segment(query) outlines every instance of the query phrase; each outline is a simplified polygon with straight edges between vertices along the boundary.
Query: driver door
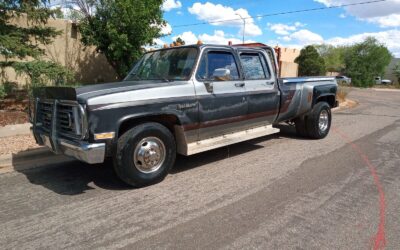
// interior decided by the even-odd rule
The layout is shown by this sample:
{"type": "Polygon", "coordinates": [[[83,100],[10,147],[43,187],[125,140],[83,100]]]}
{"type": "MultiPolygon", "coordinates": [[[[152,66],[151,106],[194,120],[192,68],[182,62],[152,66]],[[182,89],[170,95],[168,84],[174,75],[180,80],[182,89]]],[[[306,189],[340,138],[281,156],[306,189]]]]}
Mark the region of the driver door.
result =
{"type": "Polygon", "coordinates": [[[199,103],[199,124],[198,129],[199,140],[215,137],[238,131],[244,126],[248,108],[246,92],[246,87],[242,76],[239,70],[238,59],[231,49],[206,49],[203,53],[196,75],[195,85],[197,98],[199,103]]]}

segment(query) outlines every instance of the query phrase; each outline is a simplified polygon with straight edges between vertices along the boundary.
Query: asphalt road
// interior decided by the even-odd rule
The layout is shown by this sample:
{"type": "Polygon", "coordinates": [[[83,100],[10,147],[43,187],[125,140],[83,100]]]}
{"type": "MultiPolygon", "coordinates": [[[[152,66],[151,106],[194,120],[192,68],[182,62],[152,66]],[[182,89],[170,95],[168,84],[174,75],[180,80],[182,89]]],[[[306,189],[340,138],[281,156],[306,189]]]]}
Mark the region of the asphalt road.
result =
{"type": "Polygon", "coordinates": [[[371,249],[384,246],[388,249],[400,249],[400,92],[392,92],[368,90],[353,90],[349,96],[360,103],[356,108],[334,112],[333,124],[334,128],[325,140],[308,140],[296,137],[290,128],[284,127],[280,134],[250,141],[189,157],[179,157],[176,167],[162,183],[142,189],[131,189],[119,182],[113,173],[110,164],[92,166],[80,163],[54,165],[33,170],[0,175],[0,245],[2,249],[91,249],[95,248],[108,249],[120,248],[133,249],[322,249],[371,249]]]}

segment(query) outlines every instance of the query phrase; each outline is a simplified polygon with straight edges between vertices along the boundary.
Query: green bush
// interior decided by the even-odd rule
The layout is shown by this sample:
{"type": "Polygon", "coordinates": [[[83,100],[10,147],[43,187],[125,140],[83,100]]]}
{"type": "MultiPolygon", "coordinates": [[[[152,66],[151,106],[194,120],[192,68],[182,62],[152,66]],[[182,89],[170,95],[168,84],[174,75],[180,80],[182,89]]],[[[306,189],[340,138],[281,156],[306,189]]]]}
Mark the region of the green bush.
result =
{"type": "Polygon", "coordinates": [[[13,82],[6,81],[4,84],[4,89],[7,95],[10,95],[14,93],[18,88],[17,83],[13,82]]]}
{"type": "Polygon", "coordinates": [[[7,95],[4,84],[0,84],[0,100],[3,100],[7,95]]]}
{"type": "Polygon", "coordinates": [[[392,56],[387,47],[374,38],[370,37],[364,41],[356,44],[351,47],[347,52],[344,59],[345,63],[345,74],[351,78],[352,78],[352,85],[359,87],[372,87],[375,83],[375,77],[384,75],[385,70],[389,64],[392,58],[392,56]]]}
{"type": "Polygon", "coordinates": [[[307,46],[301,50],[300,54],[295,60],[296,63],[299,64],[299,76],[318,76],[325,75],[326,72],[325,63],[324,59],[320,56],[316,48],[315,47],[310,45],[311,46],[307,46]]]}

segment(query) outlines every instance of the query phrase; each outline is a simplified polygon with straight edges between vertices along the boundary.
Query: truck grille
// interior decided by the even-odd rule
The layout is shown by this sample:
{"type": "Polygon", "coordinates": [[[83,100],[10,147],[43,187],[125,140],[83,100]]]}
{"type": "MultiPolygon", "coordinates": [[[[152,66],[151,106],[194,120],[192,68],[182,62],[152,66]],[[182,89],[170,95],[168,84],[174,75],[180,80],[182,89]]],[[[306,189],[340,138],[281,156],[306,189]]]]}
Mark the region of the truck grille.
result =
{"type": "MultiPolygon", "coordinates": [[[[75,103],[67,103],[59,102],[56,104],[55,123],[56,134],[62,137],[66,137],[75,139],[79,139],[82,137],[83,125],[83,115],[80,109],[79,104],[75,103]]],[[[54,102],[39,101],[37,104],[36,125],[42,129],[49,134],[52,129],[52,125],[54,110],[54,102]]]]}

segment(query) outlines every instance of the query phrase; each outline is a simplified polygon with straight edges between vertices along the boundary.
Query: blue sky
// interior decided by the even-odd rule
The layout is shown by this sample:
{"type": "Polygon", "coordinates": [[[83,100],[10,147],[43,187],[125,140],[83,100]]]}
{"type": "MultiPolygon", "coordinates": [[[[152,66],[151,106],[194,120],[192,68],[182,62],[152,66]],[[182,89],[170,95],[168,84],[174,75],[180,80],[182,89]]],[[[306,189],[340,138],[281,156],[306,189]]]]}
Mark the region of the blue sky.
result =
{"type": "Polygon", "coordinates": [[[281,1],[263,0],[230,0],[188,1],[166,0],[163,7],[165,12],[164,16],[169,25],[164,28],[164,32],[169,34],[157,41],[158,44],[169,43],[175,38],[180,36],[188,43],[192,43],[199,39],[207,43],[219,43],[224,44],[230,41],[237,43],[241,41],[243,23],[236,14],[237,13],[245,17],[255,17],[246,19],[246,41],[254,41],[283,46],[300,48],[304,45],[318,43],[327,43],[335,45],[350,44],[361,41],[367,36],[373,36],[387,45],[395,56],[400,57],[400,0],[388,0],[384,2],[343,8],[267,17],[257,18],[258,15],[288,11],[323,7],[362,2],[367,0],[285,0],[281,1]],[[232,21],[222,22],[217,25],[209,24],[185,27],[175,27],[181,25],[227,19],[232,21]]]}

